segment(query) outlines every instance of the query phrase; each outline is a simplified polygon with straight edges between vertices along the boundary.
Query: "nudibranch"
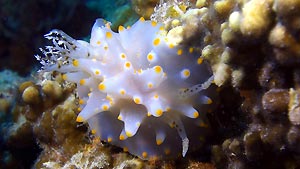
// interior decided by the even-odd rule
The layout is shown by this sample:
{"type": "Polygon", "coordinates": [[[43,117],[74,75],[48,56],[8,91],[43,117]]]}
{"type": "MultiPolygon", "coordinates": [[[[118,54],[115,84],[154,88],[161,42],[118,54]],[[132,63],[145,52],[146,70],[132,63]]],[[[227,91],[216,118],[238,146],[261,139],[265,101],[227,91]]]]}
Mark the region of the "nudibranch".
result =
{"type": "Polygon", "coordinates": [[[209,90],[213,79],[211,70],[207,62],[192,48],[174,44],[167,38],[163,25],[152,21],[146,21],[142,18],[129,28],[120,26],[117,33],[110,30],[110,23],[98,18],[92,28],[90,43],[80,40],[76,40],[59,30],[53,30],[44,37],[52,41],[53,46],[47,46],[41,50],[45,56],[36,56],[43,66],[43,71],[57,71],[63,74],[64,80],[76,83],[79,100],[80,112],[77,118],[77,122],[87,122],[92,133],[109,143],[121,147],[126,151],[143,159],[158,158],[175,158],[179,155],[185,156],[188,150],[200,146],[208,135],[210,130],[208,121],[205,114],[215,107],[214,100],[210,95],[215,95],[215,90],[209,90]]]}

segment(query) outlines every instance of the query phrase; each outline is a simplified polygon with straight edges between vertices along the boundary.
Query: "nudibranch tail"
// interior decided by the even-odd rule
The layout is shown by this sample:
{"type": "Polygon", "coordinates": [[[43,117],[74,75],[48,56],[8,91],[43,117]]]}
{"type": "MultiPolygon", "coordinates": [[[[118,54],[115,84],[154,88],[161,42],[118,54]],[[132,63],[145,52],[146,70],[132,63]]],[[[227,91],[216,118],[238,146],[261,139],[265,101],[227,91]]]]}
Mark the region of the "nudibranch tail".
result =
{"type": "Polygon", "coordinates": [[[92,29],[90,42],[76,40],[59,30],[53,30],[44,37],[53,42],[53,46],[47,46],[41,50],[44,56],[36,56],[43,66],[44,71],[53,71],[62,72],[64,80],[77,84],[77,91],[79,99],[80,112],[76,120],[80,122],[87,122],[93,134],[110,143],[118,146],[143,159],[156,158],[177,158],[179,153],[184,157],[190,148],[200,147],[210,131],[205,114],[213,109],[216,104],[214,100],[215,91],[210,87],[213,81],[213,77],[209,65],[199,55],[194,48],[176,45],[167,39],[161,24],[153,21],[146,21],[142,18],[129,28],[119,27],[119,33],[113,32],[110,28],[110,23],[98,18],[92,29]]]}

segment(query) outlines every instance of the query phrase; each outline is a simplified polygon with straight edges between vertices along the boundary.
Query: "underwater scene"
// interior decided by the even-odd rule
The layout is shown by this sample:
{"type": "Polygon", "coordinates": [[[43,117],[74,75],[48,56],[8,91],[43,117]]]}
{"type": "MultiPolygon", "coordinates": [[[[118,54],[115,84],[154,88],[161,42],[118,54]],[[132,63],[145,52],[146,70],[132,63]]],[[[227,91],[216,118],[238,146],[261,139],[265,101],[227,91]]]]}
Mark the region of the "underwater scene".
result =
{"type": "Polygon", "coordinates": [[[0,169],[296,169],[300,168],[300,0],[294,0],[44,0],[0,0],[0,169]]]}

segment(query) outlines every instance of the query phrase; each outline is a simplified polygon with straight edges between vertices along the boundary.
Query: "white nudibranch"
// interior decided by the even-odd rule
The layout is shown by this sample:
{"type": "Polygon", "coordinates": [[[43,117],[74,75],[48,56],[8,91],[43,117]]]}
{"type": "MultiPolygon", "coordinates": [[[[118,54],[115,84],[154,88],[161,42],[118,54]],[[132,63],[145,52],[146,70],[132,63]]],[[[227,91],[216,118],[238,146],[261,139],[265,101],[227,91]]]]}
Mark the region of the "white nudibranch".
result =
{"type": "Polygon", "coordinates": [[[213,79],[209,65],[204,61],[194,49],[172,44],[166,37],[163,25],[152,21],[146,21],[142,18],[129,28],[120,27],[117,34],[110,29],[110,24],[101,19],[97,19],[92,29],[90,42],[76,40],[59,30],[53,30],[44,37],[52,41],[53,46],[46,46],[42,51],[45,56],[36,56],[43,66],[43,71],[57,71],[63,74],[63,78],[67,81],[76,83],[79,100],[80,112],[77,118],[77,122],[87,122],[93,134],[110,143],[118,146],[143,159],[156,158],[175,158],[179,155],[185,156],[186,152],[202,145],[210,130],[205,114],[215,108],[215,100],[211,98],[217,93],[210,87],[213,79]]]}

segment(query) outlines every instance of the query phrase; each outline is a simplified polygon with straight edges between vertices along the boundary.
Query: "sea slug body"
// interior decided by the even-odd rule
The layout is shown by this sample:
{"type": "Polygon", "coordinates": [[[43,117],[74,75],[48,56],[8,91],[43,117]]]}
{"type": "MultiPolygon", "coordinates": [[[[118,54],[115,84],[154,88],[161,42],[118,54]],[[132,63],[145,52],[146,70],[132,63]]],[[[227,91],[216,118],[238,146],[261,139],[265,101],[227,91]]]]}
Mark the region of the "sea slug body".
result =
{"type": "Polygon", "coordinates": [[[120,27],[117,34],[110,29],[110,24],[101,19],[97,19],[92,29],[90,43],[79,40],[75,40],[60,30],[53,30],[44,37],[52,41],[53,46],[46,46],[42,51],[45,56],[35,56],[43,65],[44,71],[57,71],[63,73],[63,78],[67,81],[76,83],[79,98],[80,112],[77,118],[77,122],[88,122],[91,132],[105,141],[118,146],[143,159],[156,158],[174,158],[181,154],[184,156],[188,150],[198,147],[202,144],[210,130],[205,114],[215,106],[214,101],[210,95],[214,95],[215,91],[210,89],[213,78],[209,65],[205,62],[193,48],[187,48],[172,44],[166,37],[163,25],[152,21],[146,21],[142,18],[129,28],[120,27]]]}

